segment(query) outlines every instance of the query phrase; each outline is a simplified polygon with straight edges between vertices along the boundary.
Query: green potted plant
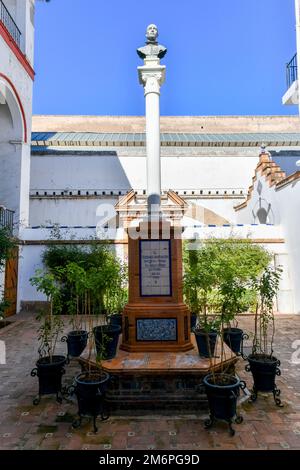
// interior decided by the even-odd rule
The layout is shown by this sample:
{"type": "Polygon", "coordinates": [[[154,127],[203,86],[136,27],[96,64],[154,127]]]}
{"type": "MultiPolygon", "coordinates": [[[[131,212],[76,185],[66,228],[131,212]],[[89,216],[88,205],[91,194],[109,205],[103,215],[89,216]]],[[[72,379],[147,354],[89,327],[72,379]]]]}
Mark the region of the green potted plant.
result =
{"type": "Polygon", "coordinates": [[[190,328],[192,332],[196,326],[198,317],[200,312],[199,292],[199,288],[197,280],[197,265],[198,259],[196,250],[189,250],[185,248],[183,253],[185,269],[185,273],[183,285],[183,289],[184,293],[185,301],[189,308],[190,312],[190,328]]]}
{"type": "Polygon", "coordinates": [[[10,305],[10,303],[6,300],[4,298],[4,294],[2,294],[3,296],[1,301],[0,299],[0,328],[2,328],[8,325],[10,322],[5,320],[5,311],[10,305]]]}
{"type": "MultiPolygon", "coordinates": [[[[93,328],[93,332],[95,339],[97,354],[101,354],[101,358],[109,360],[116,356],[119,337],[121,330],[121,325],[109,323],[105,324],[98,325],[93,328]]],[[[98,285],[110,285],[109,279],[114,282],[114,276],[111,271],[112,266],[108,265],[106,269],[97,270],[93,270],[92,281],[91,280],[92,290],[96,290],[98,285]]],[[[110,289],[107,289],[106,295],[109,295],[110,289]]]]}
{"type": "Polygon", "coordinates": [[[249,240],[228,239],[221,242],[219,247],[221,248],[218,279],[219,277],[218,286],[220,303],[223,316],[223,337],[226,344],[237,354],[243,354],[241,350],[244,339],[249,337],[238,326],[237,316],[246,311],[250,311],[255,308],[256,296],[255,290],[251,284],[251,279],[259,275],[268,265],[271,259],[270,255],[264,248],[253,243],[249,240]]]}
{"type": "Polygon", "coordinates": [[[213,295],[213,291],[217,281],[217,273],[214,267],[214,258],[216,254],[212,244],[203,244],[199,249],[189,253],[188,257],[190,262],[185,266],[184,285],[185,299],[192,312],[197,314],[196,325],[193,330],[196,340],[200,356],[207,357],[213,356],[217,337],[218,321],[218,315],[209,315],[208,310],[208,305],[210,300],[213,295]]]}
{"type": "Polygon", "coordinates": [[[84,268],[73,262],[72,262],[67,264],[65,268],[61,267],[56,270],[58,277],[66,280],[71,289],[70,298],[67,303],[68,309],[68,313],[71,319],[70,321],[72,329],[67,335],[62,337],[62,341],[66,341],[68,350],[67,357],[79,357],[82,353],[87,345],[88,333],[86,330],[85,321],[87,313],[88,305],[90,298],[88,297],[87,274],[84,268]]]}
{"type": "Polygon", "coordinates": [[[65,356],[55,354],[58,338],[62,331],[63,327],[63,323],[61,317],[61,307],[60,290],[55,278],[52,274],[39,269],[36,271],[35,276],[30,279],[31,284],[36,287],[38,291],[46,295],[49,307],[43,311],[42,310],[36,318],[41,322],[38,331],[38,336],[39,346],[38,348],[39,358],[36,363],[36,367],[31,372],[32,377],[38,376],[39,384],[39,391],[38,395],[33,402],[36,406],[40,401],[42,395],[55,394],[58,402],[62,401],[61,395],[62,387],[62,376],[65,372],[64,367],[66,360],[65,356]]]}
{"type": "Polygon", "coordinates": [[[128,282],[127,267],[122,263],[118,261],[117,262],[118,269],[115,273],[115,281],[111,283],[106,291],[105,299],[105,303],[107,314],[107,320],[109,324],[116,325],[122,327],[122,314],[124,307],[128,301],[128,291],[127,280],[128,282]]]}
{"type": "MultiPolygon", "coordinates": [[[[11,232],[9,228],[0,226],[0,273],[5,269],[6,261],[10,258],[13,251],[16,246],[16,240],[12,237],[11,232]]],[[[0,292],[0,321],[3,327],[9,322],[5,322],[4,317],[5,319],[5,313],[6,309],[10,306],[10,302],[5,298],[5,292],[0,292]]]]}
{"type": "Polygon", "coordinates": [[[258,392],[272,392],[276,406],[282,406],[279,396],[280,392],[275,383],[276,376],[280,375],[280,362],[274,354],[273,347],[275,331],[274,306],[274,301],[279,288],[279,284],[282,270],[279,268],[268,267],[259,277],[253,280],[253,285],[257,292],[258,298],[255,315],[255,321],[254,334],[251,354],[247,358],[248,362],[246,369],[247,372],[251,371],[253,379],[253,387],[251,397],[251,401],[256,401],[258,392]]]}
{"type": "Polygon", "coordinates": [[[119,337],[122,326],[122,320],[121,313],[126,302],[127,292],[127,269],[111,251],[106,250],[105,260],[102,264],[101,269],[97,268],[93,268],[92,285],[92,290],[95,296],[100,284],[103,287],[102,296],[107,318],[109,323],[96,326],[93,331],[95,338],[97,351],[105,346],[105,350],[102,352],[105,359],[111,359],[116,356],[119,337]]]}
{"type": "MultiPolygon", "coordinates": [[[[78,418],[74,420],[72,426],[76,428],[80,427],[82,422],[83,417],[88,416],[93,418],[93,426],[95,434],[98,429],[96,425],[96,420],[99,415],[102,421],[108,419],[109,415],[105,408],[105,393],[109,382],[110,376],[102,367],[102,361],[106,356],[106,345],[104,342],[105,337],[101,337],[102,343],[98,337],[97,348],[96,345],[96,337],[94,333],[94,327],[95,318],[88,309],[88,340],[86,361],[87,365],[82,372],[75,377],[74,384],[69,391],[69,393],[75,393],[77,398],[78,406],[78,418]]],[[[87,283],[88,287],[87,298],[88,299],[93,288],[95,280],[94,273],[90,273],[87,277],[87,283]]]]}
{"type": "Polygon", "coordinates": [[[225,342],[235,354],[241,354],[243,338],[244,339],[249,337],[245,334],[242,329],[238,328],[235,319],[237,315],[245,311],[244,308],[244,297],[247,291],[247,282],[238,277],[233,276],[229,269],[222,277],[219,286],[220,299],[222,322],[221,320],[222,328],[222,337],[225,342]]]}
{"type": "Polygon", "coordinates": [[[229,333],[234,336],[237,332],[242,335],[242,330],[237,330],[235,321],[236,315],[244,311],[245,296],[249,289],[249,279],[258,269],[257,259],[260,258],[260,262],[266,262],[270,256],[248,242],[234,239],[224,240],[211,239],[202,245],[197,255],[198,259],[197,266],[194,270],[194,280],[200,294],[200,304],[203,312],[200,316],[201,331],[194,330],[199,348],[199,332],[205,339],[205,331],[208,354],[204,354],[199,350],[200,354],[210,358],[210,373],[203,379],[209,403],[210,417],[205,423],[206,428],[211,427],[216,419],[224,420],[228,423],[230,434],[234,435],[235,431],[232,427],[232,422],[241,423],[243,418],[237,414],[237,400],[241,388],[245,388],[245,383],[234,374],[226,363],[228,356],[225,346],[225,340],[233,350],[235,346],[238,353],[241,344],[235,345],[232,336],[228,338],[229,333]],[[213,356],[210,336],[213,328],[218,344],[218,358],[220,362],[217,367],[213,356]],[[206,306],[214,303],[214,310],[217,315],[212,316],[207,314],[206,306]]]}
{"type": "Polygon", "coordinates": [[[256,293],[250,284],[250,280],[261,273],[270,261],[270,255],[264,248],[252,243],[249,239],[243,240],[232,237],[224,240],[211,238],[202,243],[197,250],[188,251],[185,257],[184,289],[186,300],[191,309],[197,310],[199,315],[198,326],[198,340],[200,335],[204,336],[201,330],[209,330],[210,327],[208,321],[211,317],[208,310],[220,315],[225,306],[226,314],[223,332],[225,342],[235,353],[240,354],[242,340],[245,336],[243,331],[238,326],[237,315],[250,310],[255,305],[256,293]]]}
{"type": "Polygon", "coordinates": [[[218,323],[215,327],[217,331],[219,344],[218,355],[220,359],[220,367],[216,370],[216,365],[210,356],[210,373],[205,376],[203,381],[208,399],[210,414],[209,418],[205,422],[205,427],[210,428],[216,420],[223,420],[228,423],[229,431],[232,436],[236,433],[232,426],[233,421],[239,425],[243,420],[243,417],[237,413],[237,400],[240,393],[240,389],[244,389],[246,385],[245,382],[240,380],[229,368],[226,364],[227,353],[225,352],[224,327],[232,318],[239,306],[239,299],[243,292],[245,287],[232,279],[227,281],[222,283],[219,287],[222,298],[222,308],[218,323]]]}

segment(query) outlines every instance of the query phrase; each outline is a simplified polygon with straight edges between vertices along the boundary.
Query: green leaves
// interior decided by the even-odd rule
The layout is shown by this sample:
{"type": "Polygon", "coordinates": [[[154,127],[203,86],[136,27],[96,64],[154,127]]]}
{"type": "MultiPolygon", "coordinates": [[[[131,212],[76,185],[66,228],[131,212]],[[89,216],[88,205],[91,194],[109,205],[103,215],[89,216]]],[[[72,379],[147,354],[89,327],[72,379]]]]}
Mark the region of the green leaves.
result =
{"type": "Polygon", "coordinates": [[[204,314],[204,324],[208,321],[207,312],[212,303],[214,311],[221,314],[225,322],[230,322],[237,314],[246,310],[255,303],[256,293],[251,281],[261,274],[268,265],[271,258],[270,254],[260,246],[252,243],[249,239],[243,240],[232,238],[226,240],[220,239],[211,239],[204,241],[198,250],[189,250],[185,249],[184,254],[185,269],[184,282],[184,294],[191,311],[204,314]]]}
{"type": "Polygon", "coordinates": [[[252,280],[252,285],[258,294],[258,300],[255,318],[255,332],[253,340],[253,346],[252,350],[253,354],[260,353],[272,356],[273,352],[273,344],[275,331],[274,310],[274,303],[276,295],[278,291],[282,271],[281,267],[275,268],[269,265],[260,276],[252,280]]]}
{"type": "Polygon", "coordinates": [[[89,311],[89,313],[98,314],[105,310],[108,313],[120,312],[123,308],[127,300],[127,267],[116,256],[107,245],[97,244],[91,241],[91,245],[87,247],[86,246],[70,245],[66,246],[54,245],[50,246],[46,251],[43,258],[45,265],[57,280],[60,286],[62,302],[64,311],[73,315],[77,312],[82,313],[89,311]],[[89,304],[88,309],[86,304],[87,300],[89,304]]]}
{"type": "Polygon", "coordinates": [[[4,267],[6,261],[11,255],[12,250],[17,246],[16,241],[14,238],[12,238],[11,234],[9,229],[5,227],[0,227],[0,269],[4,267]]]}
{"type": "Polygon", "coordinates": [[[38,269],[30,280],[31,284],[36,287],[38,291],[45,294],[50,305],[50,310],[41,311],[36,318],[40,321],[40,326],[38,330],[38,336],[39,346],[38,351],[40,356],[49,356],[51,361],[55,350],[59,333],[61,333],[63,329],[63,322],[60,315],[62,306],[61,299],[61,292],[59,284],[55,276],[51,273],[47,272],[42,269],[38,269]]]}

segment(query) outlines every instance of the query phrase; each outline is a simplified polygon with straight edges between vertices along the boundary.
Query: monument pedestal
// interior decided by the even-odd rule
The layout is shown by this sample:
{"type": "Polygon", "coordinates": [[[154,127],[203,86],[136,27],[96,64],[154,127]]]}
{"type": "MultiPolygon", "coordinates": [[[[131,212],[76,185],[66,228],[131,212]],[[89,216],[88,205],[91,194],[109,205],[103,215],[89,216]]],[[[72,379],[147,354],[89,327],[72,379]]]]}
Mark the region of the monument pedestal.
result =
{"type": "MultiPolygon", "coordinates": [[[[111,379],[106,394],[106,400],[112,413],[131,415],[136,414],[155,413],[166,414],[198,412],[202,409],[207,409],[208,404],[203,379],[211,371],[219,372],[222,370],[233,374],[238,357],[224,344],[222,357],[221,361],[221,341],[217,341],[215,352],[215,356],[211,359],[200,357],[194,335],[192,335],[192,341],[193,349],[187,352],[141,352],[135,353],[118,350],[117,355],[114,359],[102,361],[101,368],[110,374],[111,379]]],[[[88,360],[89,352],[85,351],[79,359],[82,369],[91,368],[96,370],[99,366],[94,355],[88,360]]]]}
{"type": "Polygon", "coordinates": [[[141,222],[139,227],[141,238],[135,239],[129,236],[128,245],[129,293],[129,301],[123,312],[123,339],[120,348],[126,351],[138,352],[153,351],[176,352],[187,351],[193,348],[190,338],[190,313],[187,306],[183,303],[182,282],[182,242],[179,231],[168,222],[163,220],[154,222],[141,222]]]}

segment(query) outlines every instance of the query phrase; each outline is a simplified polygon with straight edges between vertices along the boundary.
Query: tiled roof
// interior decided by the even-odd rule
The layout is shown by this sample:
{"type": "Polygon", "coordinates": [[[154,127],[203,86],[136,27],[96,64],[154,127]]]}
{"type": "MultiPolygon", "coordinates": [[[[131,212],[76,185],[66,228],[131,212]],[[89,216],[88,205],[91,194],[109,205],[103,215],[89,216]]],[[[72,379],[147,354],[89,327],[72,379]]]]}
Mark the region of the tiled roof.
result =
{"type": "MultiPolygon", "coordinates": [[[[246,146],[260,146],[264,144],[267,146],[300,146],[300,133],[245,133],[223,134],[206,134],[184,133],[161,133],[161,142],[162,146],[189,146],[193,147],[200,146],[204,147],[209,146],[235,147],[246,146]]],[[[145,146],[146,141],[146,137],[144,133],[103,133],[81,132],[32,132],[32,141],[33,151],[35,146],[41,147],[58,146],[141,146],[145,146]]]]}

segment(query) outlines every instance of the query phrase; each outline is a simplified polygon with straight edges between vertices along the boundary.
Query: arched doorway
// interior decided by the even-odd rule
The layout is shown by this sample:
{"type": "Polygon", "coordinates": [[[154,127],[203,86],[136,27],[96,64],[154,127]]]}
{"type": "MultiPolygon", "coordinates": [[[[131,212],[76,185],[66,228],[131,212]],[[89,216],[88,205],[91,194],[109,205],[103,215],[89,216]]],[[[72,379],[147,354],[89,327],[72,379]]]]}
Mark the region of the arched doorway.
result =
{"type": "MultiPolygon", "coordinates": [[[[26,206],[28,203],[28,196],[25,190],[27,178],[24,169],[24,158],[29,151],[28,147],[25,143],[27,139],[27,133],[25,115],[21,101],[14,86],[8,78],[0,73],[0,203],[2,214],[13,214],[9,211],[14,211],[14,224],[13,228],[16,235],[18,235],[19,223],[22,218],[22,214],[26,213],[26,206]]],[[[0,301],[4,290],[4,297],[9,303],[9,307],[5,310],[5,315],[8,316],[16,313],[17,307],[17,281],[18,259],[18,249],[16,249],[6,264],[4,272],[0,273],[0,301]]],[[[10,221],[9,217],[1,217],[1,224],[7,226],[10,221]]]]}
{"type": "Polygon", "coordinates": [[[22,160],[23,146],[27,136],[25,116],[20,99],[9,79],[0,73],[0,162],[1,174],[0,197],[0,204],[10,210],[15,211],[15,222],[19,220],[22,211],[21,204],[21,195],[23,182],[22,175],[22,160]]]}

